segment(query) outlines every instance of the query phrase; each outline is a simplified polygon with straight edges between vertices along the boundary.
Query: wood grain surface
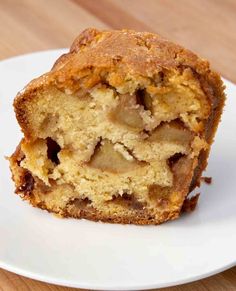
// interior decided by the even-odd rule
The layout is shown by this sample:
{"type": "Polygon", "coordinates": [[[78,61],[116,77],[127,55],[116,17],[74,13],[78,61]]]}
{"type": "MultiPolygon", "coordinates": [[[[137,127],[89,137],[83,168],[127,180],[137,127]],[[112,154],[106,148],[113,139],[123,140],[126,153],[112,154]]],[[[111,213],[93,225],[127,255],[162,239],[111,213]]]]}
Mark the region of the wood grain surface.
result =
{"type": "MultiPolygon", "coordinates": [[[[6,58],[35,51],[69,46],[77,34],[87,27],[108,28],[116,29],[127,28],[156,32],[191,49],[210,61],[213,67],[225,77],[232,81],[236,82],[236,0],[115,0],[0,0],[0,59],[6,58]]],[[[168,291],[236,291],[236,267],[219,274],[190,284],[162,289],[168,291]]],[[[0,269],[0,290],[9,291],[17,290],[28,291],[55,291],[71,291],[80,289],[61,287],[32,280],[0,269]]]]}

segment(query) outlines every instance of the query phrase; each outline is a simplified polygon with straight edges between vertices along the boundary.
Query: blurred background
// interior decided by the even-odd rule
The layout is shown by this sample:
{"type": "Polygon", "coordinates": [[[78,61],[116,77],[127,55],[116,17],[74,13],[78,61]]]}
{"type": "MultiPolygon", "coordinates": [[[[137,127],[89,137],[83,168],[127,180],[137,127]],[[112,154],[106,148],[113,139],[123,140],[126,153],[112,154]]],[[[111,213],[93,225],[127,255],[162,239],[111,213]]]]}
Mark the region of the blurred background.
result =
{"type": "Polygon", "coordinates": [[[83,30],[88,27],[95,27],[103,29],[115,29],[128,28],[143,31],[155,32],[189,48],[211,61],[213,67],[225,77],[236,82],[236,56],[235,52],[236,42],[236,0],[113,0],[0,0],[0,59],[34,51],[65,47],[69,47],[75,37],[83,30]]]}
{"type": "MultiPolygon", "coordinates": [[[[236,0],[0,0],[0,60],[10,57],[35,51],[69,47],[76,36],[87,27],[94,27],[102,29],[118,29],[127,28],[142,31],[155,32],[194,51],[211,62],[212,66],[226,78],[236,83],[236,0]]],[[[181,286],[163,289],[163,291],[231,291],[236,290],[236,267],[222,273],[200,281],[181,286]]],[[[25,278],[0,269],[0,290],[6,291],[19,290],[49,291],[58,290],[72,291],[77,289],[55,286],[25,278]]]]}

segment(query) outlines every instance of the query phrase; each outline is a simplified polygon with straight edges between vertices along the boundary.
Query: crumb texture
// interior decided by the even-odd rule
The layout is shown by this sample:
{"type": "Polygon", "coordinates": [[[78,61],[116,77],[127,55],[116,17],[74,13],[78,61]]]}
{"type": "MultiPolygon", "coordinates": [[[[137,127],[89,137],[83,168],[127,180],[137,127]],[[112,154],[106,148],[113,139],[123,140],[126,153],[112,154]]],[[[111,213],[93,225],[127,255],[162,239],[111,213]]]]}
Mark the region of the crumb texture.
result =
{"type": "Polygon", "coordinates": [[[189,51],[154,34],[129,31],[100,31],[93,29],[88,29],[78,36],[71,47],[70,52],[57,60],[51,71],[33,81],[15,98],[14,105],[17,119],[25,136],[10,159],[10,163],[13,179],[16,185],[16,193],[33,205],[65,217],[83,218],[118,223],[149,224],[158,224],[178,217],[182,209],[194,209],[198,199],[184,204],[190,191],[199,183],[202,172],[206,166],[209,152],[220,117],[224,101],[223,87],[219,76],[210,70],[208,62],[201,59],[189,51]]]}

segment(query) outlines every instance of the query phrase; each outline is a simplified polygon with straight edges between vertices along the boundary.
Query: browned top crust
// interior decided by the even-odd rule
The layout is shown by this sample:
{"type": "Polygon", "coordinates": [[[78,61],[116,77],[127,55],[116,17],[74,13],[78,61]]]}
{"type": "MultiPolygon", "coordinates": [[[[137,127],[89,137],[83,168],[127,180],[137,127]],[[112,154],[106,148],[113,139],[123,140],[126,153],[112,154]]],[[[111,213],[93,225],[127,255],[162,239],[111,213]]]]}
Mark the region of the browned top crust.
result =
{"type": "Polygon", "coordinates": [[[129,74],[143,76],[153,78],[159,72],[165,70],[182,70],[186,68],[190,68],[194,74],[198,77],[204,90],[215,109],[221,103],[223,103],[224,97],[222,82],[218,74],[210,70],[208,61],[201,59],[197,55],[186,49],[163,38],[156,34],[145,32],[138,32],[131,30],[109,31],[100,31],[96,29],[90,28],[84,31],[76,38],[71,47],[69,53],[62,55],[55,63],[51,71],[30,82],[22,92],[18,94],[14,102],[17,119],[27,139],[29,134],[26,129],[27,120],[24,116],[23,104],[25,100],[31,99],[37,91],[51,85],[66,88],[72,88],[79,79],[88,74],[88,70],[96,76],[100,76],[106,72],[115,72],[122,76],[129,74]]]}
{"type": "Polygon", "coordinates": [[[80,69],[91,66],[98,67],[125,67],[125,70],[134,73],[146,76],[152,76],[164,68],[176,68],[181,65],[191,67],[199,73],[203,72],[209,69],[209,65],[208,62],[201,59],[196,55],[180,46],[169,41],[156,34],[145,32],[138,32],[130,30],[112,31],[99,31],[95,29],[87,29],[78,36],[73,43],[70,50],[70,58],[64,56],[58,60],[54,66],[54,70],[60,68],[68,62],[74,67],[74,65],[70,62],[73,58],[73,61],[80,69]]]}

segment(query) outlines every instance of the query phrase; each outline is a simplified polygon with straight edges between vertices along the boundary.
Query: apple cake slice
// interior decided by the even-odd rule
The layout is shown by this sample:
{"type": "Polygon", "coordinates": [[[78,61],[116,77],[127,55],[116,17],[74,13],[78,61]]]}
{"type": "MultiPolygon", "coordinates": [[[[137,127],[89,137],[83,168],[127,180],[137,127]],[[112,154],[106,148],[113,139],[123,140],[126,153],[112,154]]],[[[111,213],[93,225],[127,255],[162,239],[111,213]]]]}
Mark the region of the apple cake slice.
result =
{"type": "Polygon", "coordinates": [[[50,72],[32,81],[15,98],[14,105],[16,116],[24,136],[15,152],[10,158],[10,165],[16,188],[16,193],[33,205],[65,217],[84,218],[119,223],[148,224],[158,224],[178,217],[189,192],[199,184],[201,173],[205,169],[209,152],[220,118],[225,98],[222,82],[218,74],[211,70],[207,61],[203,60],[193,53],[154,34],[127,30],[117,31],[99,31],[95,29],[87,29],[76,38],[69,52],[58,59],[50,72]]]}

